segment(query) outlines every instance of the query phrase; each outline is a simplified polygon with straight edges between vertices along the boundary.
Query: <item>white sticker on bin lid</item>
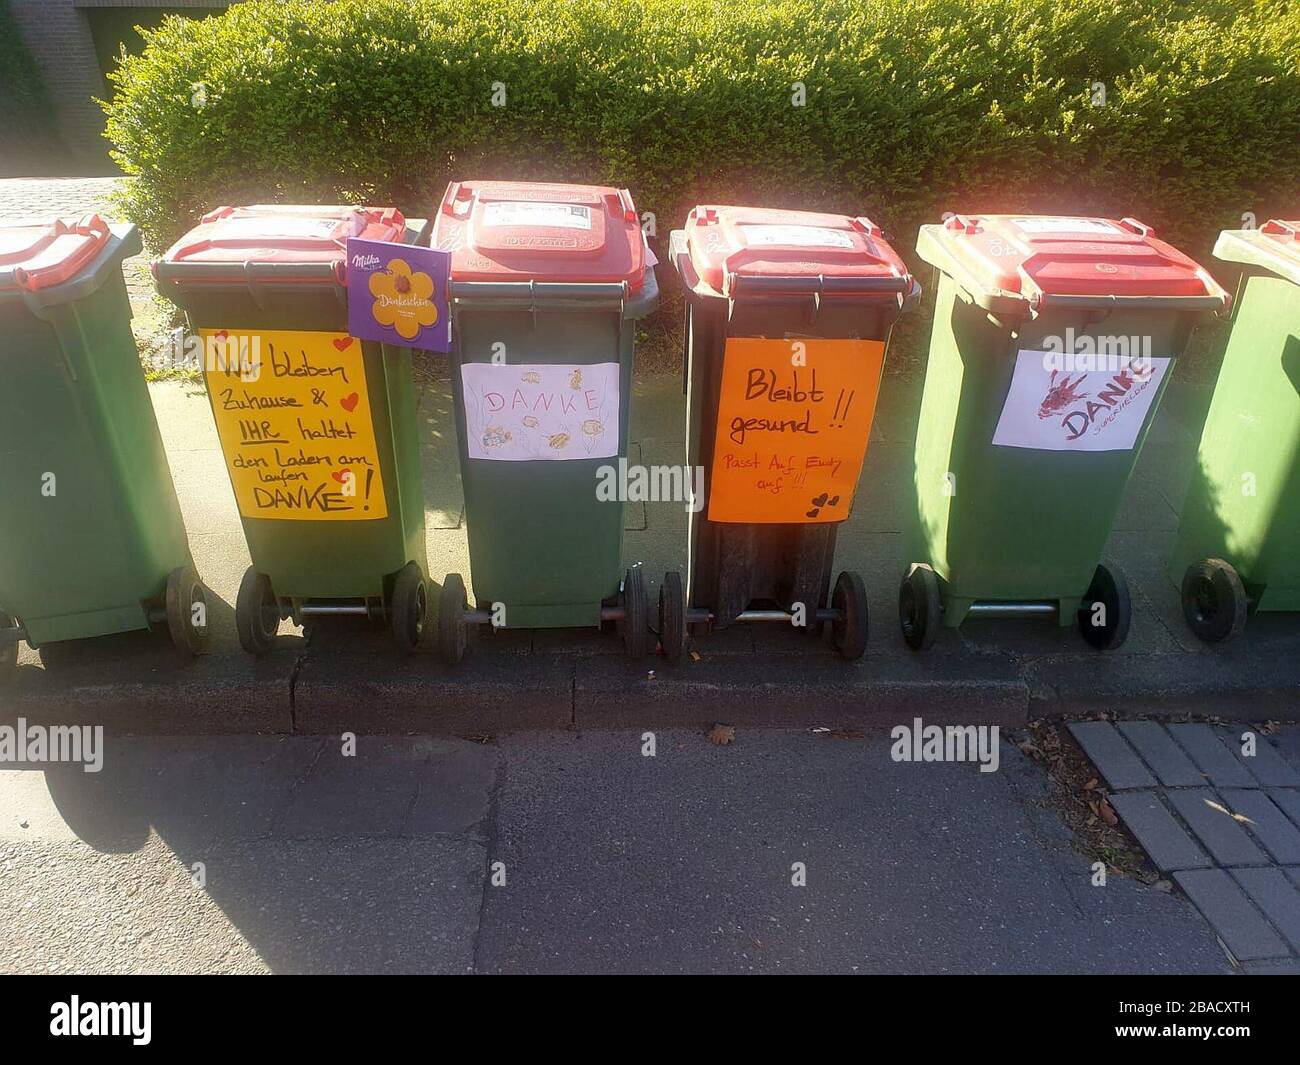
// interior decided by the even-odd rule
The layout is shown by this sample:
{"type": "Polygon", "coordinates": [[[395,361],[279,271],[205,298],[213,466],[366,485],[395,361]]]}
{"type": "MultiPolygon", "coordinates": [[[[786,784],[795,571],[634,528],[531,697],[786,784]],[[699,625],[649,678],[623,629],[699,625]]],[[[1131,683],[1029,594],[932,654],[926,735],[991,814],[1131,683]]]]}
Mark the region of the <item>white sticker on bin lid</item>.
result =
{"type": "Polygon", "coordinates": [[[509,226],[530,226],[590,230],[592,226],[590,207],[578,205],[529,201],[491,201],[483,207],[483,223],[484,227],[509,226]]]}
{"type": "Polygon", "coordinates": [[[824,227],[790,224],[752,224],[740,226],[749,246],[780,246],[825,247],[848,249],[853,247],[852,239],[847,232],[824,227]]]}
{"type": "Polygon", "coordinates": [[[1106,221],[1082,218],[1056,217],[1020,217],[1011,220],[1022,231],[1034,233],[1122,233],[1121,229],[1106,221]]]}
{"type": "Polygon", "coordinates": [[[340,218],[325,218],[299,217],[291,215],[264,215],[221,219],[216,220],[223,239],[236,238],[331,238],[344,220],[340,218]]]}

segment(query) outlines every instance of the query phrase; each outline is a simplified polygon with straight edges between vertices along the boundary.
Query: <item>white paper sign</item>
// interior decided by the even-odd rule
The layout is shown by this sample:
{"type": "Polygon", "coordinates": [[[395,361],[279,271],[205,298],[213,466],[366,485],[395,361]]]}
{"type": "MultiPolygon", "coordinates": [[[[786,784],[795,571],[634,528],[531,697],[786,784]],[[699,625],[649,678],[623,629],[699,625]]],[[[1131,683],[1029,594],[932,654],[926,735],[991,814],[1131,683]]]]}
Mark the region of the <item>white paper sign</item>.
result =
{"type": "Polygon", "coordinates": [[[992,442],[996,445],[1042,450],[1095,452],[1132,449],[1172,359],[1149,358],[1105,369],[1067,370],[1072,356],[1022,349],[1017,355],[1012,381],[992,442]]]}
{"type": "Polygon", "coordinates": [[[526,201],[494,201],[486,204],[483,209],[483,223],[484,227],[514,226],[545,227],[590,230],[592,225],[590,208],[580,205],[526,201]]]}
{"type": "Polygon", "coordinates": [[[578,365],[465,363],[461,369],[469,458],[507,461],[566,460],[615,457],[618,453],[620,390],[618,362],[578,365]]]}
{"type": "Polygon", "coordinates": [[[746,242],[751,246],[790,246],[852,248],[853,244],[848,233],[830,228],[788,224],[752,224],[742,226],[746,242]]]}
{"type": "Polygon", "coordinates": [[[1124,232],[1109,222],[1082,218],[1054,217],[1039,217],[1012,218],[1013,223],[1023,231],[1035,233],[1097,233],[1114,234],[1124,232]]]}

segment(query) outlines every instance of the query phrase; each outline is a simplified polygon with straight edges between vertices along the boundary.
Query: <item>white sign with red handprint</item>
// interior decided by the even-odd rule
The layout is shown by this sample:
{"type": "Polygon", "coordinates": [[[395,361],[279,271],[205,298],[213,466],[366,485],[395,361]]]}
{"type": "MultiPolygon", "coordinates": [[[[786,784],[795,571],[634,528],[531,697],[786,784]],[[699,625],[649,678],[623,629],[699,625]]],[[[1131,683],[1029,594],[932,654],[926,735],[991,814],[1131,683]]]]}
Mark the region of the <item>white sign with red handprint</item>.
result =
{"type": "Polygon", "coordinates": [[[1095,451],[1132,450],[1172,359],[1168,358],[1144,358],[1105,369],[1061,370],[1062,354],[1022,349],[1018,353],[1011,383],[992,441],[994,445],[1057,451],[1095,451]]]}

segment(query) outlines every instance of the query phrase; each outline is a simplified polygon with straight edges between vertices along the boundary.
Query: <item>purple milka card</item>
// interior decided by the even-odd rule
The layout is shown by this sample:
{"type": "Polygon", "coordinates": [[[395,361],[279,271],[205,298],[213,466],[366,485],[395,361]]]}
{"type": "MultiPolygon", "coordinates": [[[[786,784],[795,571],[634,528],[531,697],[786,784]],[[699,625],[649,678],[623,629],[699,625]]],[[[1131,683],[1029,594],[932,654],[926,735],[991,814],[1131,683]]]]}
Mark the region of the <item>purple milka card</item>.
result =
{"type": "Polygon", "coordinates": [[[451,253],[409,245],[348,238],[347,246],[348,331],[353,337],[442,352],[450,351],[450,316],[446,299],[451,253]]]}

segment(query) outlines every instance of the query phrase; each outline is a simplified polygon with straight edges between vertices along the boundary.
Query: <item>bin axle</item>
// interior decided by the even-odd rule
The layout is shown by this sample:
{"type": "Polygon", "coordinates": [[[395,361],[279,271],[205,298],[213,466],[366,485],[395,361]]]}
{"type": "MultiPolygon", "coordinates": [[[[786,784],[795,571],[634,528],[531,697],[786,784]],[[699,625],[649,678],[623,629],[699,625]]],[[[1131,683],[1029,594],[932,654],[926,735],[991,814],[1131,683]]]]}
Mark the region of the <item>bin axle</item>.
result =
{"type": "Polygon", "coordinates": [[[1005,601],[992,600],[973,602],[968,609],[968,614],[977,616],[1001,618],[1051,615],[1056,616],[1059,611],[1059,602],[1055,600],[1033,601],[1005,601]]]}
{"type": "Polygon", "coordinates": [[[340,603],[309,603],[301,605],[298,609],[298,613],[303,616],[329,616],[346,615],[367,616],[371,614],[371,607],[365,603],[348,604],[340,603]]]}
{"type": "MultiPolygon", "coordinates": [[[[794,616],[793,612],[777,609],[753,609],[743,611],[731,619],[736,622],[773,622],[790,623],[794,616]]],[[[712,625],[716,617],[708,608],[687,608],[686,619],[689,624],[705,624],[712,625]]],[[[816,624],[840,620],[841,612],[831,608],[820,608],[811,612],[810,622],[816,624]]]]}

